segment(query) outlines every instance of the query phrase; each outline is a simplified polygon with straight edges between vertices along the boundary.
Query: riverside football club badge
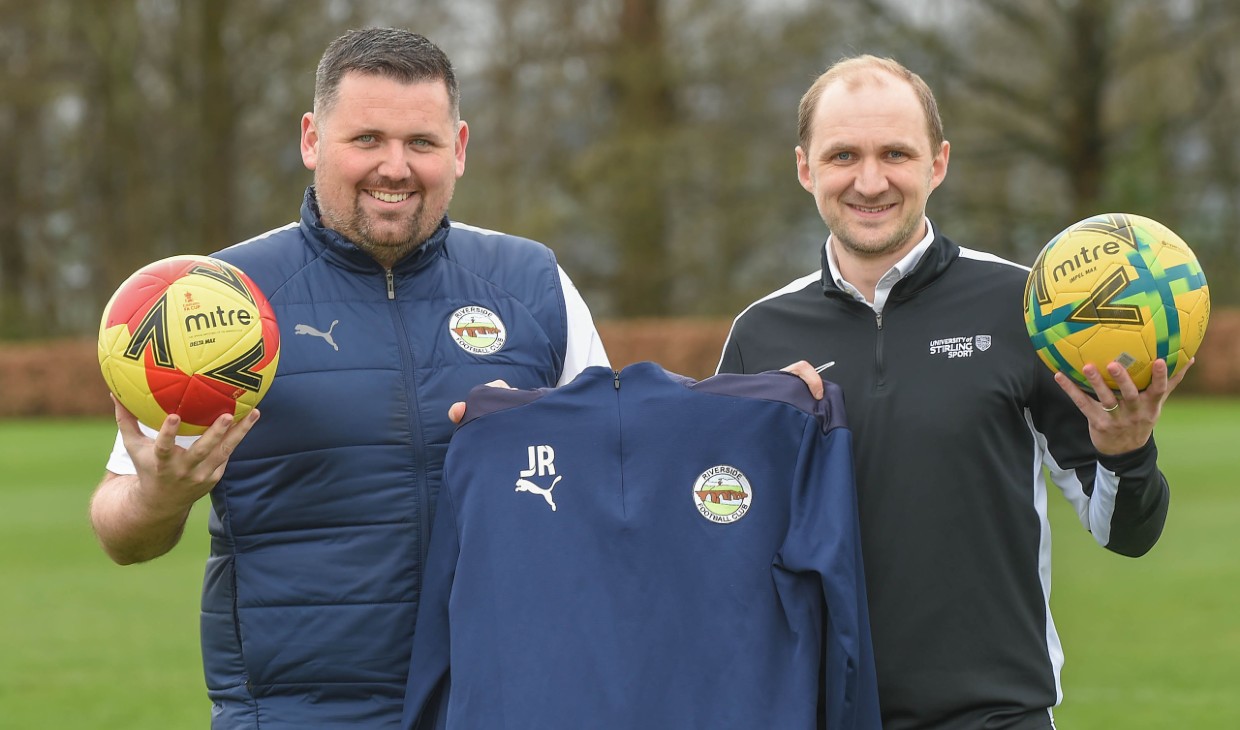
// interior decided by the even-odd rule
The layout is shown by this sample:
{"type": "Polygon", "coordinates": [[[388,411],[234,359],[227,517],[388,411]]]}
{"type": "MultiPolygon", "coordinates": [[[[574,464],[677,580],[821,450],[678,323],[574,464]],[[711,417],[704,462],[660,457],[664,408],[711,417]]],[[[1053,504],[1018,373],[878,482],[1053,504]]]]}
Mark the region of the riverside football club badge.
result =
{"type": "Polygon", "coordinates": [[[502,349],[506,341],[506,328],[498,316],[490,310],[480,306],[472,305],[457,309],[449,318],[448,328],[453,341],[462,349],[472,354],[485,356],[492,354],[502,349]]]}
{"type": "Polygon", "coordinates": [[[747,478],[740,470],[728,465],[718,465],[708,469],[699,476],[693,486],[693,498],[696,509],[705,518],[715,523],[728,524],[736,522],[745,516],[752,505],[752,489],[747,478]]]}

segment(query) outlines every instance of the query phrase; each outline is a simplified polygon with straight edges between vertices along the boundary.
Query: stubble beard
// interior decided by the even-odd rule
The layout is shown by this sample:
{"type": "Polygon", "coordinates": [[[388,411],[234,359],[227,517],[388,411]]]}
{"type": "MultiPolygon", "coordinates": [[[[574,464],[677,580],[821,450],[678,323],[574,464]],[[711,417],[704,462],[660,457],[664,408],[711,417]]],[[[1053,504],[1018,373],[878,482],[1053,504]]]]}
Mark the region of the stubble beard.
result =
{"type": "Polygon", "coordinates": [[[390,267],[423,244],[434,234],[447,210],[446,203],[441,211],[428,211],[426,199],[422,198],[411,216],[403,221],[397,221],[397,226],[394,230],[388,226],[380,227],[377,223],[391,223],[393,219],[378,219],[362,210],[360,199],[354,199],[352,207],[347,215],[339,215],[320,206],[320,213],[324,224],[342,235],[368,254],[384,267],[390,267]]]}
{"type": "Polygon", "coordinates": [[[845,224],[834,228],[827,224],[838,245],[851,254],[859,258],[881,258],[898,251],[909,243],[922,219],[920,215],[906,222],[892,235],[877,241],[867,241],[851,234],[845,224]]]}

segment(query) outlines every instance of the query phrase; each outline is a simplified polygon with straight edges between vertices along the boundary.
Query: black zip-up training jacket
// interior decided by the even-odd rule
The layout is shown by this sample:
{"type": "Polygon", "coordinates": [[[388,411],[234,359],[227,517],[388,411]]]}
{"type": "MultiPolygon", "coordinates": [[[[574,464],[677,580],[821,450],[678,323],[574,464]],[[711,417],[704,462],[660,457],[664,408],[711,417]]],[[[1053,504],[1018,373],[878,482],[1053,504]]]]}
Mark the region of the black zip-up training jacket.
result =
{"type": "Polygon", "coordinates": [[[1049,610],[1051,554],[1044,466],[1099,543],[1122,555],[1140,556],[1158,540],[1168,509],[1169,487],[1157,467],[1155,441],[1129,454],[1100,458],[1091,443],[1085,419],[1037,357],[1024,328],[1021,300],[1028,269],[990,255],[961,248],[937,232],[932,245],[910,275],[896,284],[880,316],[834,284],[824,255],[821,272],[798,280],[750,305],[736,318],[724,348],[718,372],[752,373],[781,368],[803,358],[816,366],[835,362],[823,375],[843,387],[848,422],[854,432],[862,541],[884,727],[888,730],[1021,730],[1052,727],[1051,708],[1061,700],[1062,649],[1049,610]]]}

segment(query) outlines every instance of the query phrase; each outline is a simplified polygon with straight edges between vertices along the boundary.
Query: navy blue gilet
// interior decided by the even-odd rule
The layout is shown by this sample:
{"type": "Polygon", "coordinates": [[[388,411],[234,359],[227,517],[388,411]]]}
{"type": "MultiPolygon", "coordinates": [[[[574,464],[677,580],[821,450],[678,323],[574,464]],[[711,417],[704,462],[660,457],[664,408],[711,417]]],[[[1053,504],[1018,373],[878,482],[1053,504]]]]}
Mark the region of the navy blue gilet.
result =
{"type": "Polygon", "coordinates": [[[211,552],[204,581],[201,621],[204,664],[215,728],[385,728],[399,725],[424,560],[448,441],[454,428],[446,414],[451,403],[464,399],[472,387],[499,378],[521,388],[553,386],[559,379],[566,350],[566,311],[554,254],[539,243],[444,221],[429,241],[387,271],[353,244],[321,224],[311,188],[303,201],[300,221],[213,254],[247,272],[270,300],[278,321],[282,348],[276,379],[259,407],[262,417],[236,451],[211,497],[211,552]]]}

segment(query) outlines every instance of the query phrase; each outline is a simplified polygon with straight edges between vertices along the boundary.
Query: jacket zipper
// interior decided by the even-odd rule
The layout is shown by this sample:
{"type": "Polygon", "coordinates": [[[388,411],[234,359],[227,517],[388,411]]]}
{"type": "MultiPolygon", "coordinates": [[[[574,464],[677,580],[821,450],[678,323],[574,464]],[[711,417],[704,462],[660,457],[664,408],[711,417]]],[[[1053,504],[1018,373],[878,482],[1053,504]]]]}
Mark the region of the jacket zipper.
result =
{"type": "Polygon", "coordinates": [[[881,391],[885,389],[884,333],[883,312],[875,312],[876,318],[876,330],[875,350],[874,354],[875,360],[875,391],[881,391]]]}
{"type": "MultiPolygon", "coordinates": [[[[427,477],[421,468],[426,460],[422,430],[416,415],[419,411],[417,403],[416,380],[413,373],[412,348],[404,326],[399,306],[394,304],[392,311],[403,367],[404,376],[407,380],[410,403],[408,422],[413,441],[415,463],[416,487],[418,506],[418,527],[419,549],[418,559],[424,567],[429,545],[430,518],[429,511],[429,491],[426,481],[427,477]]],[[[394,273],[391,268],[385,268],[385,280],[388,300],[395,302],[394,273]]],[[[416,589],[419,594],[421,590],[421,578],[419,577],[416,589]]]]}
{"type": "Polygon", "coordinates": [[[617,430],[616,449],[618,453],[617,463],[619,467],[617,476],[620,484],[620,504],[622,517],[627,518],[627,504],[625,476],[624,472],[625,456],[623,419],[621,418],[620,381],[620,371],[613,369],[613,385],[616,392],[616,414],[617,430]]]}

